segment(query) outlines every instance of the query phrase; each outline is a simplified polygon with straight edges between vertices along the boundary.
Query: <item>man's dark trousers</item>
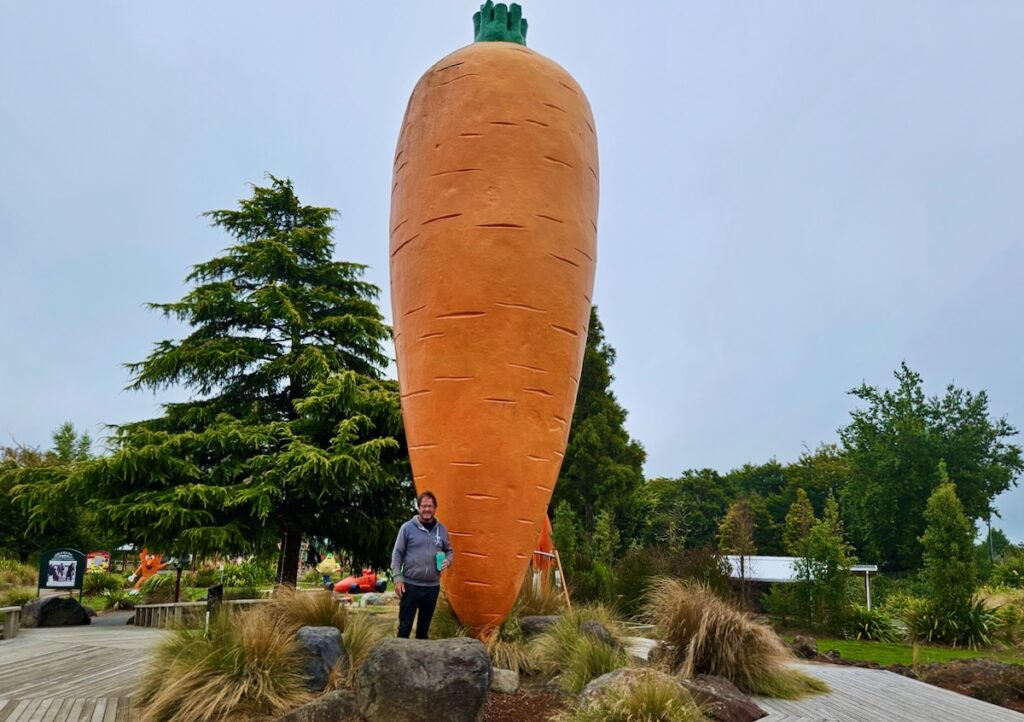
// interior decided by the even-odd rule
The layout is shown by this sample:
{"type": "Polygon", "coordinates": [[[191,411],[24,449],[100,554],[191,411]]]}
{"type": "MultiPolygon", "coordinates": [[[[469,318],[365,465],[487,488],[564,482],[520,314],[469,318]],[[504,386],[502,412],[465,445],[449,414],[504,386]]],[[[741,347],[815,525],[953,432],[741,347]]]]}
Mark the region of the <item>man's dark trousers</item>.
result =
{"type": "Polygon", "coordinates": [[[416,616],[416,639],[428,639],[429,626],[437,603],[440,586],[419,586],[406,583],[404,593],[400,601],[398,637],[409,638],[412,629],[414,616],[416,616]]]}

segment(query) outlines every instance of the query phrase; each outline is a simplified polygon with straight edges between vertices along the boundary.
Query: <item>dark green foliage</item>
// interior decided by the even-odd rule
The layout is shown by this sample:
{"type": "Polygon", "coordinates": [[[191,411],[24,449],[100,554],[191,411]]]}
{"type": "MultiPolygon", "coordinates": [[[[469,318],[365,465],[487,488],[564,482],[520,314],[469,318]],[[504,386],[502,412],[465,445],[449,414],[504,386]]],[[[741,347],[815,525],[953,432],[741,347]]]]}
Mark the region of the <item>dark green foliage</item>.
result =
{"type": "Polygon", "coordinates": [[[270,585],[274,583],[276,575],[276,571],[273,565],[253,559],[238,564],[230,563],[224,565],[223,576],[223,582],[226,586],[239,587],[256,587],[270,585]]]}
{"type": "Polygon", "coordinates": [[[975,598],[965,606],[953,612],[941,612],[931,600],[919,599],[907,609],[904,618],[910,636],[915,639],[931,643],[945,643],[956,647],[961,646],[974,649],[991,645],[999,633],[1003,622],[997,610],[991,609],[980,598],[975,598]]]}
{"type": "Polygon", "coordinates": [[[869,609],[859,605],[854,605],[849,611],[846,619],[845,634],[846,638],[858,640],[891,643],[899,641],[903,636],[902,631],[888,614],[877,608],[869,609]]]}
{"type": "Polygon", "coordinates": [[[949,384],[943,397],[925,397],[921,377],[904,363],[896,372],[897,389],[885,391],[865,384],[849,392],[867,405],[851,413],[851,423],[839,431],[850,466],[850,478],[841,495],[856,545],[869,560],[877,561],[892,570],[918,569],[922,559],[920,538],[924,530],[924,508],[929,495],[940,483],[936,471],[939,461],[944,459],[968,519],[985,518],[990,512],[994,497],[1011,487],[1024,466],[1020,448],[1005,441],[1018,432],[1004,419],[995,420],[989,417],[987,395],[984,391],[974,394],[949,384]]]}
{"type": "MultiPolygon", "coordinates": [[[[930,495],[925,512],[926,530],[921,539],[924,550],[924,566],[922,577],[928,588],[928,596],[937,613],[953,615],[969,607],[977,585],[977,580],[973,544],[975,536],[974,526],[964,513],[954,485],[947,480],[930,495]]],[[[945,477],[945,467],[939,469],[940,479],[945,477]]]]}
{"type": "Polygon", "coordinates": [[[28,491],[48,488],[63,481],[71,471],[85,464],[90,457],[91,439],[88,433],[78,433],[70,422],[65,422],[52,433],[53,447],[46,451],[22,446],[0,448],[0,554],[9,554],[23,561],[46,549],[67,546],[86,549],[114,547],[121,543],[120,537],[96,522],[93,510],[74,503],[72,499],[59,497],[49,498],[42,504],[28,503],[28,491]]]}
{"type": "Polygon", "coordinates": [[[212,211],[206,215],[234,241],[222,255],[194,267],[186,280],[194,286],[181,301],[151,306],[188,327],[186,338],[159,342],[146,360],[128,365],[134,389],[156,390],[180,385],[194,395],[186,402],[164,404],[162,417],[117,427],[111,455],[84,464],[71,475],[25,492],[32,507],[41,509],[54,499],[74,499],[94,510],[104,526],[121,531],[129,540],[168,552],[272,553],[280,543],[279,581],[294,584],[303,535],[329,540],[357,560],[379,566],[386,562],[397,523],[405,516],[408,473],[400,444],[401,422],[397,385],[379,378],[387,361],[382,345],[390,333],[377,306],[378,288],[362,280],[364,266],[334,260],[332,209],[301,205],[289,181],[271,177],[269,187],[254,187],[252,197],[241,200],[238,210],[212,211]]]}
{"type": "Polygon", "coordinates": [[[813,509],[807,494],[802,488],[797,490],[797,496],[786,516],[785,520],[784,543],[788,554],[795,556],[806,556],[806,541],[816,521],[813,509]]]}
{"type": "Polygon", "coordinates": [[[95,596],[110,591],[120,591],[124,589],[125,585],[125,581],[122,575],[104,572],[90,572],[85,574],[83,581],[83,594],[90,596],[95,596]]]}
{"type": "Polygon", "coordinates": [[[615,360],[615,350],[605,341],[604,330],[595,307],[592,311],[580,380],[566,452],[551,504],[555,509],[562,500],[568,502],[578,513],[586,531],[592,531],[598,512],[605,511],[610,514],[624,541],[632,539],[639,521],[636,505],[636,493],[643,483],[642,466],[646,457],[643,447],[630,437],[624,426],[627,414],[609,387],[613,379],[611,368],[615,360]]]}
{"type": "Polygon", "coordinates": [[[677,479],[658,478],[647,482],[637,493],[646,518],[646,523],[640,538],[645,545],[662,544],[675,551],[714,544],[717,539],[718,524],[725,515],[732,494],[727,481],[712,469],[687,470],[677,479]]]}

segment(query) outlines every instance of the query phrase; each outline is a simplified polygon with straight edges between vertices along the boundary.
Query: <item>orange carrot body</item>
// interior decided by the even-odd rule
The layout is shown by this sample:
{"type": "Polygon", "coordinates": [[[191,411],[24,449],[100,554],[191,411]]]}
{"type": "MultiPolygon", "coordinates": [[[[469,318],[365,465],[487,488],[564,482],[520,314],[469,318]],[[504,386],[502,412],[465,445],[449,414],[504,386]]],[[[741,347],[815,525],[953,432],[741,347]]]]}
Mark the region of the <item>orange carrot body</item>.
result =
{"type": "Polygon", "coordinates": [[[497,628],[510,611],[539,536],[566,445],[586,340],[595,269],[598,174],[596,137],[590,107],[580,87],[560,66],[523,46],[503,41],[470,44],[439,62],[420,79],[410,99],[395,158],[390,237],[392,304],[402,405],[416,488],[437,492],[439,516],[449,528],[455,558],[442,583],[456,613],[479,637],[497,628]]]}

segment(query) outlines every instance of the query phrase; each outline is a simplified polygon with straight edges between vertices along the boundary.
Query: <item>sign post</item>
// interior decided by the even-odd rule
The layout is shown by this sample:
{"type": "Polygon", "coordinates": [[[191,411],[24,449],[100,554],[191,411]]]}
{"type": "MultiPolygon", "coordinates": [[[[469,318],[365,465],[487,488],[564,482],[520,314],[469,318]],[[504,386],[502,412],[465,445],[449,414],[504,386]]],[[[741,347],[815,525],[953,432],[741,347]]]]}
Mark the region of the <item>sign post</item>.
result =
{"type": "Polygon", "coordinates": [[[66,590],[73,593],[74,588],[79,590],[79,603],[82,599],[82,593],[83,581],[86,569],[86,556],[78,550],[67,548],[49,550],[40,556],[39,579],[37,591],[43,589],[55,589],[66,590]]]}

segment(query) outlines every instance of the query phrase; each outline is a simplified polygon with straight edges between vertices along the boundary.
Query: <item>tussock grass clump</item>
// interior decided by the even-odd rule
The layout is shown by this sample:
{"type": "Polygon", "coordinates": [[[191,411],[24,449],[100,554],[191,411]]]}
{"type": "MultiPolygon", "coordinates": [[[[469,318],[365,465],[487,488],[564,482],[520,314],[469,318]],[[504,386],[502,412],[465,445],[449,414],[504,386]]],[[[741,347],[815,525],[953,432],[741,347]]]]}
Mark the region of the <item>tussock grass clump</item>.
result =
{"type": "Polygon", "coordinates": [[[666,651],[663,660],[671,671],[689,677],[702,673],[723,676],[748,693],[790,699],[829,690],[824,683],[787,666],[792,657],[781,641],[771,629],[755,622],[748,615],[717,596],[702,584],[664,578],[653,582],[646,604],[646,616],[658,629],[666,645],[666,651]]]}
{"type": "Polygon", "coordinates": [[[528,572],[523,583],[510,616],[515,618],[538,615],[542,616],[560,614],[565,610],[565,599],[562,590],[555,585],[553,575],[549,572],[540,573],[535,579],[533,572],[528,572]]]}
{"type": "Polygon", "coordinates": [[[139,709],[141,722],[213,722],[221,720],[259,719],[264,716],[278,716],[306,701],[297,643],[292,630],[279,622],[265,608],[239,613],[219,613],[211,623],[209,635],[205,637],[202,630],[178,629],[160,643],[144,673],[138,698],[145,701],[139,709]]]}
{"type": "Polygon", "coordinates": [[[34,587],[13,587],[0,592],[0,606],[23,606],[30,601],[38,596],[38,590],[34,587]]]}
{"type": "Polygon", "coordinates": [[[493,666],[501,669],[516,670],[522,674],[531,675],[538,673],[540,668],[535,659],[532,647],[521,639],[508,640],[504,639],[499,635],[495,635],[485,643],[493,666]]]}
{"type": "Polygon", "coordinates": [[[344,634],[348,614],[346,608],[337,601],[329,591],[301,592],[289,587],[280,587],[275,593],[267,607],[268,613],[286,627],[294,631],[304,626],[334,627],[344,634]]]}
{"type": "Polygon", "coordinates": [[[328,690],[340,687],[349,687],[354,684],[356,672],[365,660],[373,646],[380,640],[394,635],[395,631],[393,623],[389,620],[381,619],[371,613],[354,613],[349,615],[342,636],[343,644],[348,656],[347,662],[339,662],[332,671],[328,684],[328,690]]]}
{"type": "Polygon", "coordinates": [[[23,564],[16,559],[4,558],[0,558],[0,587],[15,586],[32,586],[37,584],[38,576],[38,570],[28,564],[23,564]]]}
{"type": "Polygon", "coordinates": [[[432,620],[429,633],[430,639],[436,640],[471,636],[471,630],[467,627],[462,625],[442,590],[439,597],[432,620]]]}
{"type": "Polygon", "coordinates": [[[589,608],[582,607],[565,616],[529,642],[530,654],[537,669],[551,676],[568,692],[576,694],[593,678],[627,665],[627,656],[620,644],[609,644],[592,636],[581,630],[581,625],[587,621],[599,621],[608,628],[616,642],[620,636],[618,626],[606,608],[598,606],[589,608]]]}
{"type": "Polygon", "coordinates": [[[633,684],[615,685],[608,689],[597,702],[589,706],[572,710],[556,717],[556,722],[705,722],[706,718],[701,709],[686,690],[670,679],[647,674],[633,684]]]}

